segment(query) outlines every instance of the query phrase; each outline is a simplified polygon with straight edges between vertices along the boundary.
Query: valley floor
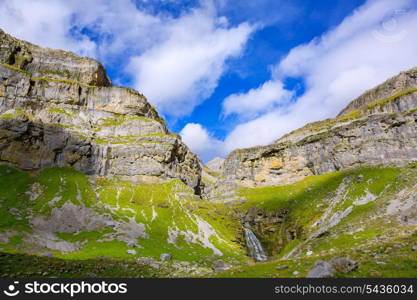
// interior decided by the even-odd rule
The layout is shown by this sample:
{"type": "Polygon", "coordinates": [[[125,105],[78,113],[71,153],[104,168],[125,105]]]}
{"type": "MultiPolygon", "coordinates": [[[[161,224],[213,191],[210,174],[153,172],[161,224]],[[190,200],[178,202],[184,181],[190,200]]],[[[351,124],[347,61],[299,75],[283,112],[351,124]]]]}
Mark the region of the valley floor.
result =
{"type": "Polygon", "coordinates": [[[305,277],[318,260],[329,261],[336,257],[346,257],[356,261],[358,268],[349,272],[337,272],[334,277],[417,277],[417,165],[413,163],[405,167],[365,167],[310,177],[291,185],[241,189],[236,192],[246,201],[227,205],[209,202],[194,196],[191,189],[177,181],[156,185],[133,184],[115,179],[91,178],[70,169],[48,168],[38,172],[26,172],[7,166],[0,166],[0,277],[263,277],[305,277]],[[267,262],[255,263],[248,257],[244,241],[243,226],[249,226],[261,241],[269,257],[267,262]]]}

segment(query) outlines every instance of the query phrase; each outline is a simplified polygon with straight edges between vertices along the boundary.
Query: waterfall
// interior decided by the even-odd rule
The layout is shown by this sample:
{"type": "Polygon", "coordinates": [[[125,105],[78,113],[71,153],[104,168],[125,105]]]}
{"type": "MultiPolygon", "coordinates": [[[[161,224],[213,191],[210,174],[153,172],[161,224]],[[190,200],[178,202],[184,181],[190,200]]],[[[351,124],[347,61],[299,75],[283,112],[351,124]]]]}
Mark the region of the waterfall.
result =
{"type": "Polygon", "coordinates": [[[250,229],[246,228],[244,228],[245,232],[247,248],[248,248],[250,254],[254,259],[254,260],[258,262],[267,260],[267,257],[265,253],[261,244],[255,235],[250,229]]]}

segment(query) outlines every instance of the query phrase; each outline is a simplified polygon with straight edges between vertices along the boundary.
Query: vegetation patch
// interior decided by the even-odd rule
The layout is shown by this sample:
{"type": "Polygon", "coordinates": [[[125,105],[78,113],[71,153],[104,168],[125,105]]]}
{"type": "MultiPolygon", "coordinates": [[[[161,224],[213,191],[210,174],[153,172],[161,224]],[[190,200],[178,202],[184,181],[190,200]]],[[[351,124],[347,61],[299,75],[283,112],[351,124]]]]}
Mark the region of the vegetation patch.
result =
{"type": "Polygon", "coordinates": [[[63,109],[57,108],[51,108],[53,109],[49,109],[48,111],[54,113],[62,114],[68,117],[72,117],[70,116],[72,115],[63,109]]]}
{"type": "Polygon", "coordinates": [[[0,65],[4,67],[21,73],[25,75],[30,77],[31,76],[33,75],[31,73],[21,69],[13,65],[5,64],[0,64],[0,65]]]}
{"type": "Polygon", "coordinates": [[[381,107],[383,107],[387,104],[401,97],[417,92],[417,88],[412,88],[398,93],[385,99],[381,100],[371,103],[368,105],[367,106],[368,109],[373,109],[377,107],[383,108],[381,107]]]}

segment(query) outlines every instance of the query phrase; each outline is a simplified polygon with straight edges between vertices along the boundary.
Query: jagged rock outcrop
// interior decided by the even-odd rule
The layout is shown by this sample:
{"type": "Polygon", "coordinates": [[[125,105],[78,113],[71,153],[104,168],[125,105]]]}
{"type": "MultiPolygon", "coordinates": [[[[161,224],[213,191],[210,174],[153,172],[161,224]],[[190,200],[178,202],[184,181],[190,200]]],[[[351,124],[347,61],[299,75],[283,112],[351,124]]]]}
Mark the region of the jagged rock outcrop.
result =
{"type": "Polygon", "coordinates": [[[270,145],[236,150],[229,155],[224,163],[224,174],[227,181],[232,180],[243,186],[260,186],[293,183],[311,175],[316,175],[363,165],[393,164],[402,165],[417,159],[417,68],[400,74],[355,100],[342,111],[339,117],[309,124],[283,137],[270,145]]]}
{"type": "Polygon", "coordinates": [[[417,68],[413,68],[389,79],[385,82],[370,90],[351,102],[350,104],[339,113],[339,117],[347,115],[354,112],[359,109],[362,109],[364,114],[371,114],[384,112],[388,113],[407,110],[417,106],[417,80],[417,68]]]}
{"type": "Polygon", "coordinates": [[[79,56],[71,52],[61,50],[44,48],[34,45],[25,41],[19,40],[5,33],[0,28],[0,62],[6,64],[14,66],[19,69],[23,70],[30,73],[35,77],[40,77],[44,76],[52,79],[61,80],[74,80],[92,86],[111,86],[111,82],[107,76],[104,67],[97,61],[93,59],[79,56]]]}
{"type": "Polygon", "coordinates": [[[207,163],[206,166],[211,170],[218,173],[222,173],[223,169],[224,162],[225,160],[224,158],[216,157],[207,163]]]}
{"type": "Polygon", "coordinates": [[[131,89],[113,86],[108,78],[102,65],[94,59],[81,57],[65,51],[42,48],[14,38],[0,30],[0,161],[28,170],[36,170],[47,166],[72,167],[89,175],[108,176],[117,176],[123,179],[149,183],[159,182],[178,177],[198,192],[200,183],[201,171],[200,161],[187,147],[178,135],[169,132],[164,121],[141,94],[131,89]]]}

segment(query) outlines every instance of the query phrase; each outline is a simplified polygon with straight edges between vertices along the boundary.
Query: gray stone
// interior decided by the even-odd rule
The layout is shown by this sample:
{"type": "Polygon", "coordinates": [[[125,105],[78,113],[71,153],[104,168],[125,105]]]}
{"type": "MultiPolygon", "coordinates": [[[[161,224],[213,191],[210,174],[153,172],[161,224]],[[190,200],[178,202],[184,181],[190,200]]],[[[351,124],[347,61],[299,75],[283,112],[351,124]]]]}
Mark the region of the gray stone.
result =
{"type": "Polygon", "coordinates": [[[220,173],[223,171],[223,167],[225,159],[224,158],[216,157],[207,163],[206,166],[211,170],[220,173]]]}
{"type": "Polygon", "coordinates": [[[136,250],[130,249],[126,251],[128,252],[127,253],[131,255],[136,255],[137,254],[136,250]]]}
{"type": "Polygon", "coordinates": [[[137,243],[133,241],[129,241],[127,244],[128,247],[133,248],[137,247],[137,243]]]}
{"type": "Polygon", "coordinates": [[[312,270],[308,273],[307,278],[329,278],[333,277],[336,272],[335,268],[331,264],[327,262],[322,260],[318,260],[315,264],[312,270]]]}
{"type": "Polygon", "coordinates": [[[166,261],[171,259],[172,258],[171,254],[166,253],[162,253],[164,254],[161,254],[160,259],[162,261],[166,261]]]}
{"type": "Polygon", "coordinates": [[[212,269],[216,272],[226,271],[227,270],[231,268],[231,266],[227,264],[222,260],[218,259],[220,260],[215,260],[212,265],[212,269]]]}
{"type": "Polygon", "coordinates": [[[330,263],[338,273],[346,274],[356,269],[357,269],[358,265],[354,260],[347,258],[343,257],[339,257],[331,260],[330,263]]]}

